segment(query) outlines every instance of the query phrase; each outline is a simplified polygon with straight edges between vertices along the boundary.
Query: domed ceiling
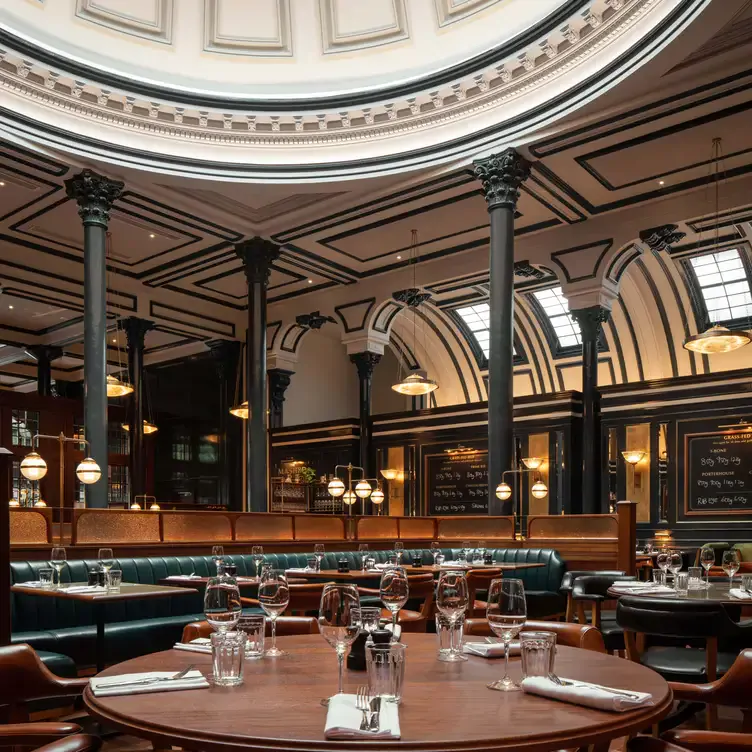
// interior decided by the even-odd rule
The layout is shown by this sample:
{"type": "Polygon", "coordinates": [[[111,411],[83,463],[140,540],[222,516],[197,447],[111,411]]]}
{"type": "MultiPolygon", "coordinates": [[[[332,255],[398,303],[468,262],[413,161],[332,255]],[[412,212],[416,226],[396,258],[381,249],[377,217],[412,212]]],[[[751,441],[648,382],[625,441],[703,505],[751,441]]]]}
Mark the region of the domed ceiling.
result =
{"type": "Polygon", "coordinates": [[[253,0],[4,0],[0,13],[0,85],[4,94],[3,124],[13,138],[119,163],[184,175],[283,181],[365,176],[469,159],[484,151],[522,142],[532,133],[586,104],[658,53],[707,8],[708,0],[253,0]]]}

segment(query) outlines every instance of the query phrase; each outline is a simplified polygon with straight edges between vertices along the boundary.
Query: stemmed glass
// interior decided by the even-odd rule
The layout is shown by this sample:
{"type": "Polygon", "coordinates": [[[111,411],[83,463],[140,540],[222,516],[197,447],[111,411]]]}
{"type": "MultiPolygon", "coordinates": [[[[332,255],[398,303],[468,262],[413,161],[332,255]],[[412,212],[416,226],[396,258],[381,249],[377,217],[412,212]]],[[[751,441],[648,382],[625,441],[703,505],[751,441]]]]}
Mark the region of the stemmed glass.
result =
{"type": "Polygon", "coordinates": [[[229,632],[236,626],[242,614],[242,607],[239,589],[235,580],[231,578],[219,576],[209,579],[204,596],[204,613],[207,621],[217,633],[229,632]]]}
{"type": "Polygon", "coordinates": [[[396,629],[399,611],[403,608],[407,601],[409,596],[409,587],[407,575],[403,567],[395,566],[384,570],[380,582],[380,596],[384,607],[391,611],[392,615],[392,634],[396,637],[396,629]]]}
{"type": "Polygon", "coordinates": [[[401,565],[404,552],[404,545],[401,541],[394,542],[394,551],[397,558],[397,565],[401,565]]]}
{"type": "Polygon", "coordinates": [[[212,547],[212,553],[211,555],[217,572],[219,575],[219,566],[223,563],[224,559],[224,550],[222,545],[216,545],[212,547]]]}
{"type": "Polygon", "coordinates": [[[486,540],[478,540],[476,550],[480,560],[484,560],[487,548],[486,540]]]}
{"type": "Polygon", "coordinates": [[[360,543],[358,549],[361,556],[361,569],[365,571],[366,565],[367,554],[369,550],[369,545],[366,543],[360,543]]]}
{"type": "Polygon", "coordinates": [[[61,589],[61,572],[66,563],[67,559],[66,549],[63,547],[53,547],[51,552],[50,565],[57,571],[57,587],[61,589]]]}
{"type": "MultiPolygon", "coordinates": [[[[360,617],[358,589],[355,585],[335,583],[328,583],[322,591],[318,621],[320,631],[325,640],[336,650],[338,661],[338,689],[337,694],[343,694],[343,673],[345,650],[356,638],[360,630],[358,623],[360,617]]],[[[329,700],[323,699],[320,704],[328,706],[329,700]]]]}
{"type": "Polygon", "coordinates": [[[661,571],[666,574],[668,570],[670,557],[670,551],[664,548],[660,550],[656,557],[656,563],[661,571]]]}
{"type": "Polygon", "coordinates": [[[715,553],[714,549],[707,547],[701,549],[700,562],[706,573],[706,585],[709,586],[709,572],[715,563],[715,553]]]}
{"type": "Polygon", "coordinates": [[[487,618],[492,631],[503,640],[504,647],[505,669],[504,678],[486,685],[492,689],[502,691],[510,691],[519,689],[519,685],[514,682],[508,674],[509,642],[518,635],[526,620],[526,602],[523,581],[518,579],[495,579],[490,584],[488,593],[487,610],[487,618]]]}
{"type": "Polygon", "coordinates": [[[455,645],[454,641],[459,632],[456,628],[457,623],[465,612],[469,602],[469,593],[465,572],[447,571],[441,574],[437,585],[436,602],[438,610],[450,623],[451,636],[450,653],[445,660],[450,661],[462,661],[468,659],[461,653],[461,645],[455,645]]]}
{"type": "Polygon", "coordinates": [[[258,599],[262,608],[271,621],[271,629],[272,645],[270,649],[265,651],[267,656],[276,657],[284,655],[284,651],[276,647],[276,621],[279,615],[284,612],[289,603],[289,586],[284,570],[263,569],[258,591],[258,599]]]}
{"type": "Polygon", "coordinates": [[[437,564],[437,557],[441,552],[441,544],[437,541],[432,541],[430,545],[430,550],[433,557],[435,567],[437,564]]]}
{"type": "Polygon", "coordinates": [[[676,587],[676,574],[681,570],[683,561],[682,556],[680,552],[673,552],[669,554],[668,564],[668,568],[674,576],[674,587],[676,587]]]}
{"type": "Polygon", "coordinates": [[[264,555],[263,546],[257,545],[252,546],[252,557],[255,565],[256,577],[258,580],[259,576],[259,570],[260,566],[264,559],[264,555]]]}
{"type": "Polygon", "coordinates": [[[99,564],[105,575],[105,580],[107,579],[107,575],[114,565],[114,556],[112,548],[100,548],[98,551],[98,558],[99,564]]]}
{"type": "Polygon", "coordinates": [[[317,561],[317,567],[319,571],[321,568],[321,563],[324,557],[325,551],[324,544],[318,543],[314,545],[314,555],[317,561]]]}
{"type": "Polygon", "coordinates": [[[734,549],[730,549],[723,552],[722,564],[722,568],[729,578],[729,588],[733,588],[733,578],[740,567],[740,562],[738,550],[734,549]]]}

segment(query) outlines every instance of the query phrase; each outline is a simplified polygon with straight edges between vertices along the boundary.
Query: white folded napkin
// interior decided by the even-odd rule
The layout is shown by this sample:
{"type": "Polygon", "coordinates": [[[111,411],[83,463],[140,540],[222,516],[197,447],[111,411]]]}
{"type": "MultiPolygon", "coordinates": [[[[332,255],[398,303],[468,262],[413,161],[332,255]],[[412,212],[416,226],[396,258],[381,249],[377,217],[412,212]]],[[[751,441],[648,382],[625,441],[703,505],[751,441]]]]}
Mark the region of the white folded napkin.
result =
{"type": "Polygon", "coordinates": [[[611,590],[619,594],[631,595],[636,594],[644,595],[655,594],[671,594],[676,593],[674,589],[668,586],[658,585],[651,583],[649,583],[647,587],[638,587],[640,588],[628,587],[625,588],[620,585],[612,585],[611,590]]]}
{"type": "Polygon", "coordinates": [[[72,585],[65,588],[64,587],[64,591],[70,593],[103,593],[107,592],[107,588],[105,586],[97,585],[92,586],[86,585],[72,585]]]}
{"type": "Polygon", "coordinates": [[[380,711],[380,728],[378,732],[359,730],[362,719],[362,713],[356,706],[356,695],[350,694],[339,694],[330,698],[326,720],[325,739],[400,739],[398,704],[391,702],[382,701],[380,711]]]}
{"type": "MultiPolygon", "coordinates": [[[[631,709],[654,704],[650,694],[612,688],[585,682],[576,681],[571,684],[560,686],[547,677],[527,677],[521,683],[522,689],[527,693],[539,695],[562,701],[606,711],[623,712],[631,709]]],[[[572,680],[560,679],[567,682],[572,680]]]]}
{"type": "Polygon", "coordinates": [[[313,571],[315,571],[303,566],[302,568],[291,568],[285,569],[286,573],[307,573],[313,571]]]}
{"type": "Polygon", "coordinates": [[[202,579],[202,576],[194,573],[186,575],[187,574],[170,575],[164,579],[172,580],[193,579],[202,579]]]}
{"type": "Polygon", "coordinates": [[[176,680],[170,679],[177,672],[160,671],[128,674],[98,678],[94,677],[90,679],[90,689],[95,696],[100,697],[147,693],[205,688],[211,686],[199,670],[192,670],[185,677],[176,680]],[[159,681],[145,681],[153,679],[162,679],[159,681]]]}
{"type": "Polygon", "coordinates": [[[752,599],[752,594],[739,588],[733,588],[729,590],[729,595],[733,598],[747,600],[752,599]]]}
{"type": "Polygon", "coordinates": [[[440,568],[452,569],[465,568],[469,568],[468,562],[450,561],[444,561],[440,566],[440,568]]]}
{"type": "MultiPolygon", "coordinates": [[[[504,656],[504,647],[503,643],[468,642],[463,644],[462,652],[468,654],[477,655],[486,658],[496,658],[504,656]]],[[[510,647],[509,656],[520,655],[520,643],[517,641],[510,643],[510,647]]]]}
{"type": "Polygon", "coordinates": [[[16,583],[14,584],[18,587],[38,588],[42,587],[41,581],[27,581],[23,582],[16,583]]]}
{"type": "Polygon", "coordinates": [[[622,581],[616,581],[611,587],[636,588],[641,588],[650,587],[656,584],[656,583],[650,581],[638,580],[626,580],[622,581]]]}
{"type": "Polygon", "coordinates": [[[241,576],[235,578],[238,582],[255,583],[259,580],[255,577],[241,576]]]}
{"type": "Polygon", "coordinates": [[[175,649],[193,652],[205,653],[212,654],[211,639],[209,638],[197,638],[187,643],[176,643],[173,647],[175,649]]]}

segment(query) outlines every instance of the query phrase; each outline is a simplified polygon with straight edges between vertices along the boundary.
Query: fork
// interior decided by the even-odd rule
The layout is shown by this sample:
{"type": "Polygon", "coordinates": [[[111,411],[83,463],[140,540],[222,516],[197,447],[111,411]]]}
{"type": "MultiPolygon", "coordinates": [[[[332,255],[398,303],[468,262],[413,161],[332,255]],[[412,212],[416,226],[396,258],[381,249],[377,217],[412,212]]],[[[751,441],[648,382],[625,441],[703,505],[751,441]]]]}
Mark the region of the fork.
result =
{"type": "Polygon", "coordinates": [[[356,707],[361,711],[363,715],[359,729],[361,731],[369,731],[369,720],[368,713],[370,709],[370,703],[368,689],[366,686],[359,686],[357,690],[356,701],[356,707]]]}
{"type": "Polygon", "coordinates": [[[100,683],[99,687],[111,687],[132,686],[136,686],[161,682],[178,680],[184,678],[190,671],[194,669],[195,664],[191,664],[186,668],[169,677],[157,677],[135,680],[130,680],[109,682],[105,681],[100,683]]]}
{"type": "MultiPolygon", "coordinates": [[[[623,696],[635,700],[639,700],[640,696],[636,694],[625,691],[599,685],[591,684],[591,686],[600,690],[619,696],[623,696]]],[[[552,672],[548,678],[556,684],[560,686],[585,686],[581,683],[562,679],[552,672]]]]}

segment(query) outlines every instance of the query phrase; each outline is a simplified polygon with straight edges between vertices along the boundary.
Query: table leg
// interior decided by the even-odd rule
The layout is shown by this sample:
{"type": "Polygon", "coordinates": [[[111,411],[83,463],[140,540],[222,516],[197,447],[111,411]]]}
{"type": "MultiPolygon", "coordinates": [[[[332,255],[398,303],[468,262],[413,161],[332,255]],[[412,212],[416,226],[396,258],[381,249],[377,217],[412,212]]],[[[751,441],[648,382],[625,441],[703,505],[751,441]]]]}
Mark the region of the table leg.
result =
{"type": "Polygon", "coordinates": [[[103,603],[94,603],[95,612],[96,630],[95,657],[97,674],[105,669],[105,607],[103,603]]]}

